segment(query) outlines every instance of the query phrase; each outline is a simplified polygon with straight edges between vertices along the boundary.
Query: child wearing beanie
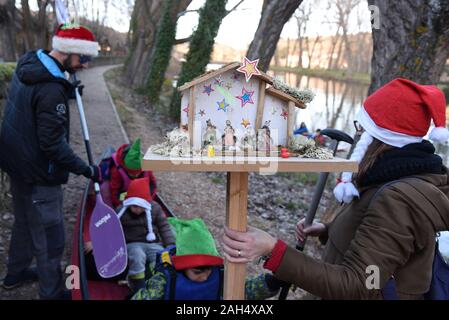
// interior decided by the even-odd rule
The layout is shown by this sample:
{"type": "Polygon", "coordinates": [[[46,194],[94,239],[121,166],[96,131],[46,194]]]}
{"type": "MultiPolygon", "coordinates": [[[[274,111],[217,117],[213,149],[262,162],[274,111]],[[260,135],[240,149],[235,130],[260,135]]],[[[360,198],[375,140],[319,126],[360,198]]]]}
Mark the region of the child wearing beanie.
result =
{"type": "Polygon", "coordinates": [[[128,277],[131,288],[134,291],[144,287],[145,283],[145,267],[150,263],[154,262],[156,258],[156,253],[165,247],[175,243],[175,238],[171,228],[161,208],[156,202],[152,201],[149,184],[149,179],[146,177],[131,181],[123,206],[117,214],[122,224],[126,241],[129,260],[129,266],[128,277]]]}
{"type": "MultiPolygon", "coordinates": [[[[187,220],[175,218],[168,218],[169,223],[173,226],[176,232],[176,254],[170,257],[170,263],[156,265],[155,274],[147,282],[146,287],[140,290],[133,296],[132,300],[218,300],[222,298],[223,265],[224,261],[217,251],[214,240],[204,221],[198,218],[187,220]]],[[[245,294],[247,300],[257,300],[266,299],[275,295],[284,283],[276,279],[270,274],[263,274],[247,279],[245,285],[245,294]]]]}
{"type": "Polygon", "coordinates": [[[142,155],[141,150],[141,140],[137,139],[133,144],[123,144],[112,156],[115,165],[111,169],[110,187],[111,193],[111,201],[114,208],[116,208],[121,205],[130,183],[134,179],[147,177],[149,180],[151,196],[154,197],[156,193],[156,179],[151,171],[142,171],[141,166],[142,155]]]}

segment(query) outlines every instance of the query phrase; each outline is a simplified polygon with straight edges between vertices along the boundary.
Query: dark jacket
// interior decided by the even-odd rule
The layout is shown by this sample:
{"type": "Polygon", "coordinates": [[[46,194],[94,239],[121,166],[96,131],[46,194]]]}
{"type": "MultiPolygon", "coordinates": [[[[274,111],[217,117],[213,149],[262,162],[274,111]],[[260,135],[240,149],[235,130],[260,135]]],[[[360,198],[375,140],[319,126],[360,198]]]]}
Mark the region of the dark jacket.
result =
{"type": "MultiPolygon", "coordinates": [[[[144,213],[138,216],[133,215],[128,208],[127,210],[120,219],[123,227],[126,243],[139,242],[147,242],[146,237],[148,233],[146,214],[144,213]]],[[[154,201],[151,202],[152,208],[151,212],[152,220],[152,227],[156,238],[153,242],[162,242],[164,246],[175,244],[175,237],[162,209],[159,204],[154,201]]]]}
{"type": "Polygon", "coordinates": [[[364,187],[360,189],[360,199],[342,207],[328,229],[328,239],[322,262],[315,260],[292,248],[287,248],[281,263],[275,274],[279,279],[290,281],[313,294],[325,299],[382,299],[381,290],[371,289],[366,284],[374,284],[368,277],[374,274],[371,266],[377,266],[379,271],[379,288],[383,288],[390,277],[394,275],[398,296],[402,299],[422,299],[424,294],[429,290],[434,254],[436,232],[449,229],[449,172],[442,165],[441,159],[431,155],[433,146],[426,157],[425,152],[416,152],[417,147],[429,149],[428,142],[402,148],[384,155],[384,160],[370,170],[369,179],[364,187]],[[422,195],[414,193],[406,181],[410,182],[422,195]],[[386,186],[373,198],[379,188],[391,181],[395,182],[386,186]],[[422,170],[435,173],[404,174],[422,170]],[[429,163],[434,163],[433,169],[429,167],[429,163]],[[416,156],[411,157],[411,148],[416,156]]]}
{"type": "Polygon", "coordinates": [[[7,172],[13,179],[19,179],[30,184],[47,185],[57,185],[67,183],[69,172],[77,174],[83,174],[89,171],[88,165],[74,153],[69,144],[69,132],[70,120],[69,97],[73,96],[73,87],[64,77],[62,66],[43,50],[29,52],[20,58],[9,90],[0,136],[0,168],[7,172]]]}

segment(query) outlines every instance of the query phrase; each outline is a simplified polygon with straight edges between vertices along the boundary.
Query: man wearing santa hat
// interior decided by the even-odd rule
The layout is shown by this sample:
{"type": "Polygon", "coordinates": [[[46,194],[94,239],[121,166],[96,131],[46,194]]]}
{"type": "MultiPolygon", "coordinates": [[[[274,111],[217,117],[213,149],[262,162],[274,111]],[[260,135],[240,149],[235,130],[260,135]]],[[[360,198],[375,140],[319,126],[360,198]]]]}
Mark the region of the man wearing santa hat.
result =
{"type": "Polygon", "coordinates": [[[59,25],[53,38],[53,49],[49,52],[41,49],[26,53],[19,61],[10,86],[0,137],[0,167],[10,175],[15,220],[12,233],[8,259],[8,273],[2,284],[5,289],[11,289],[20,285],[25,281],[39,279],[39,291],[41,299],[59,299],[64,297],[63,280],[60,263],[65,245],[65,239],[63,219],[63,203],[61,185],[67,183],[69,172],[98,181],[100,172],[97,167],[89,165],[74,153],[69,144],[70,114],[69,99],[74,96],[74,87],[65,77],[65,72],[73,73],[87,66],[87,62],[98,54],[98,45],[91,31],[81,26],[69,24],[59,25]],[[36,260],[37,270],[29,268],[34,257],[36,260]]]}

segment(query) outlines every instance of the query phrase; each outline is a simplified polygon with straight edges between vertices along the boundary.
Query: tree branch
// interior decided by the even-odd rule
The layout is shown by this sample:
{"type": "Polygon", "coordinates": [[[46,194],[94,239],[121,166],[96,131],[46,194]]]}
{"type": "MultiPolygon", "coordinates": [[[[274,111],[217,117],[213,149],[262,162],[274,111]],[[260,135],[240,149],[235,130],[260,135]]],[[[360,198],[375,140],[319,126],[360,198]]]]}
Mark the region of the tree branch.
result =
{"type": "Polygon", "coordinates": [[[174,45],[177,45],[185,43],[190,42],[191,38],[192,37],[186,37],[188,38],[177,39],[175,40],[174,45]]]}

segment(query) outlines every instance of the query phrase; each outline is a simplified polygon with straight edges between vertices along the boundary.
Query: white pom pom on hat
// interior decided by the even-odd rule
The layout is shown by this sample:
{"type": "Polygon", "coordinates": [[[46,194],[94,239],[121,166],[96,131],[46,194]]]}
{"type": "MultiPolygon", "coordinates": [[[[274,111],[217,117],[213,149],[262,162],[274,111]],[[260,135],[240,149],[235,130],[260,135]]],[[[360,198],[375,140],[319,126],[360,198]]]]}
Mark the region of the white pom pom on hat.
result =
{"type": "MultiPolygon", "coordinates": [[[[446,100],[443,92],[434,85],[421,85],[407,79],[397,78],[379,89],[366,99],[357,117],[365,131],[355,149],[351,159],[360,163],[373,137],[386,144],[399,148],[411,143],[418,143],[422,141],[428,132],[432,119],[436,127],[429,133],[429,139],[438,142],[443,142],[449,140],[449,132],[446,126],[446,100]]],[[[348,203],[355,197],[359,196],[358,191],[352,183],[352,173],[346,172],[342,174],[341,183],[337,184],[334,193],[338,201],[348,203]]]]}

